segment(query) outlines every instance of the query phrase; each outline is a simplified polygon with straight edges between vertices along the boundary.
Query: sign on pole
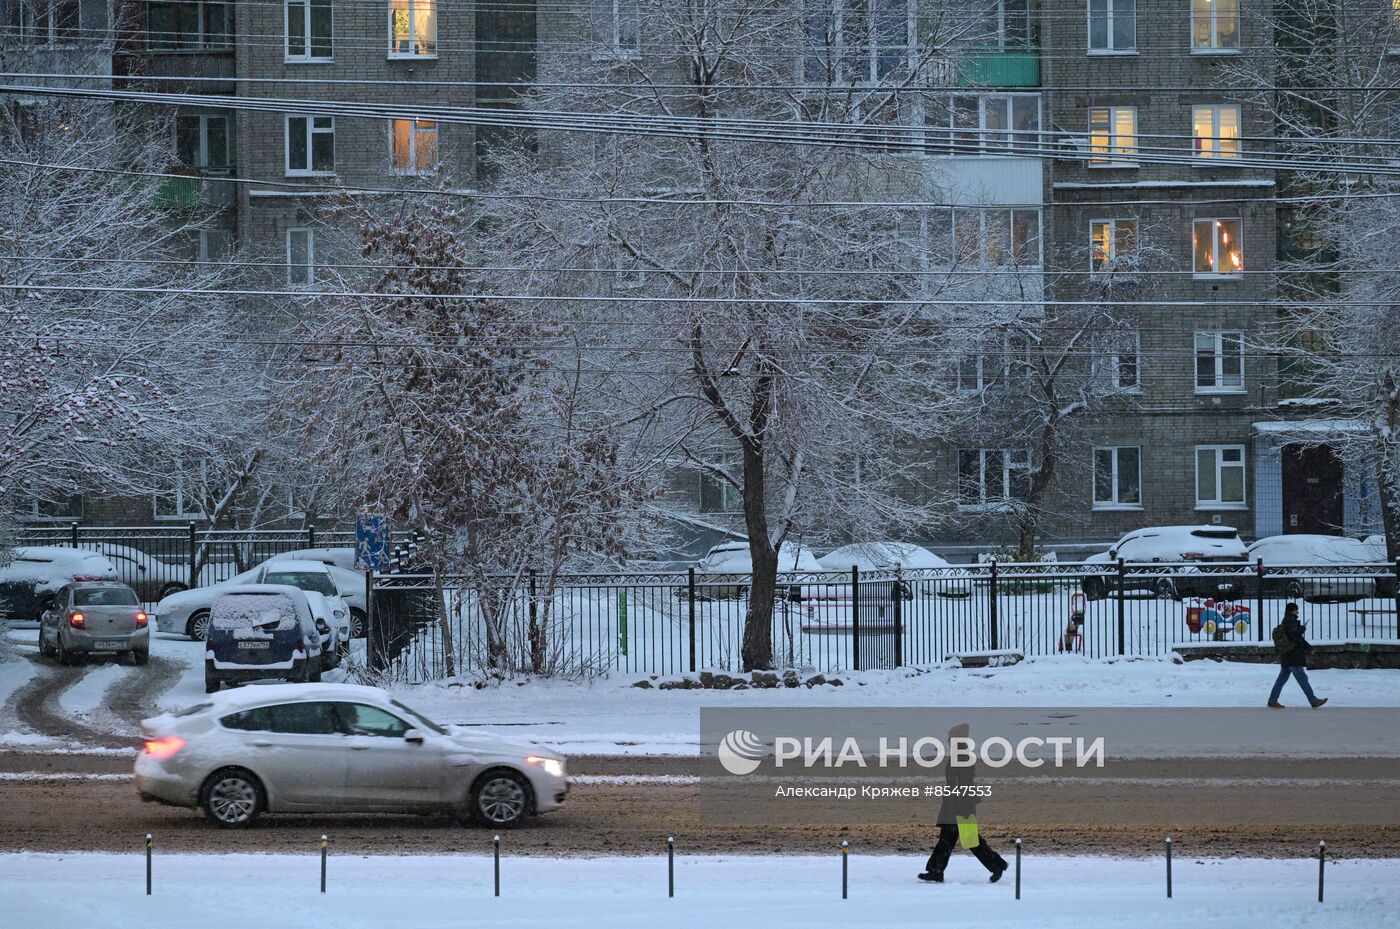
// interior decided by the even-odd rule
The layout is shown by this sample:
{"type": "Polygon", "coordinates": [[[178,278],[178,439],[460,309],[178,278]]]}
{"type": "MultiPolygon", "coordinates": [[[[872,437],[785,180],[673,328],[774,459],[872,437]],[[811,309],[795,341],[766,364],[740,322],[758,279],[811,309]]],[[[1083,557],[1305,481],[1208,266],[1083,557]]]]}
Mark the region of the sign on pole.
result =
{"type": "Polygon", "coordinates": [[[385,570],[389,565],[389,553],[390,543],[388,522],[381,516],[361,515],[356,519],[356,567],[363,569],[385,570]]]}

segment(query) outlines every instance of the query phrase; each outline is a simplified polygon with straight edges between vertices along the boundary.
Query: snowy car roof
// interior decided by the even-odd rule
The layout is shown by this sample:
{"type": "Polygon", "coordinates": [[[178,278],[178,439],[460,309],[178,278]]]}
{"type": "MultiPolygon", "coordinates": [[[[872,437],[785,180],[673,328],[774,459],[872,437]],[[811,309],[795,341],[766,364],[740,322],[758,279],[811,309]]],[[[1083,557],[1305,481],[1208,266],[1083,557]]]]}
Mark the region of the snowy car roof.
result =
{"type": "Polygon", "coordinates": [[[329,574],[328,566],[323,562],[300,559],[274,557],[262,565],[264,572],[277,571],[281,572],[300,571],[329,574]]]}
{"type": "Polygon", "coordinates": [[[277,703],[308,702],[330,700],[371,700],[381,703],[388,703],[391,697],[381,689],[369,686],[337,683],[315,683],[297,684],[280,683],[264,685],[260,684],[227,690],[208,696],[206,702],[211,703],[217,711],[226,711],[277,703]]]}

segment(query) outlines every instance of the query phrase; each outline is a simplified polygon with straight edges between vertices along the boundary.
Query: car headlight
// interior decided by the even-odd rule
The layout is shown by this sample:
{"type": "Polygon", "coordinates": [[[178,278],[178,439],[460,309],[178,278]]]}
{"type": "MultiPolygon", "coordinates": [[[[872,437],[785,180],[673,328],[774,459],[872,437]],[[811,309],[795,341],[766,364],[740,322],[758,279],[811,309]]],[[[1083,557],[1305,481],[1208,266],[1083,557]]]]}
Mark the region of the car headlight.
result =
{"type": "Polygon", "coordinates": [[[333,615],[337,618],[344,618],[346,615],[346,611],[337,609],[333,611],[333,615]]]}
{"type": "Polygon", "coordinates": [[[526,763],[542,768],[547,773],[556,777],[563,777],[565,772],[564,762],[562,760],[538,757],[539,756],[527,756],[526,763]]]}

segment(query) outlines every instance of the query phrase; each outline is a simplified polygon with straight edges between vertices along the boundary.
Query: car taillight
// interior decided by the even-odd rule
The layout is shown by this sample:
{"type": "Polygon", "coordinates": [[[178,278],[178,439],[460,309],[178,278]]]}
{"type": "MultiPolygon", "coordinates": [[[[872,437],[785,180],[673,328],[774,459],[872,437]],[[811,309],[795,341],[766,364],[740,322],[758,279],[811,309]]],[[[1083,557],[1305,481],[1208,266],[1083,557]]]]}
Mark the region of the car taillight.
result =
{"type": "Polygon", "coordinates": [[[69,624],[72,628],[76,628],[80,629],[85,628],[85,617],[83,613],[75,611],[69,614],[68,619],[69,624]]]}
{"type": "Polygon", "coordinates": [[[136,624],[138,628],[146,627],[148,623],[148,615],[143,611],[137,611],[135,618],[136,624]]]}
{"type": "Polygon", "coordinates": [[[147,754],[160,759],[168,758],[183,748],[186,740],[175,736],[145,741],[145,750],[147,754]]]}
{"type": "Polygon", "coordinates": [[[1183,561],[1196,561],[1203,560],[1205,554],[1201,552],[1183,552],[1181,556],[1183,561]]]}

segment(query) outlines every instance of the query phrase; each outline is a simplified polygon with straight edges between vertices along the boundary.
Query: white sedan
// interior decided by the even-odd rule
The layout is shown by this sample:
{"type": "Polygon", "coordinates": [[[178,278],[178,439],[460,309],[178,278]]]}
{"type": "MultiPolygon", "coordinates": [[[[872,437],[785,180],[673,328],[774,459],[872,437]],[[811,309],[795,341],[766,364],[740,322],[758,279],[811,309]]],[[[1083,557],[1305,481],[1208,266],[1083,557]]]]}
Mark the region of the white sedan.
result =
{"type": "Polygon", "coordinates": [[[967,577],[957,577],[958,569],[939,556],[924,548],[910,543],[876,541],[843,546],[822,557],[819,562],[825,570],[849,572],[853,566],[864,572],[888,572],[897,569],[914,572],[908,585],[917,595],[955,597],[966,597],[972,594],[972,583],[967,577]],[[937,574],[918,574],[926,570],[937,574]]]}
{"type": "Polygon", "coordinates": [[[332,607],[332,615],[324,618],[333,625],[344,627],[346,638],[363,637],[366,619],[365,582],[362,574],[318,562],[294,560],[284,556],[274,556],[256,567],[220,583],[179,592],[163,598],[156,606],[153,619],[158,631],[184,635],[201,641],[205,637],[211,608],[215,599],[226,589],[234,585],[268,583],[265,579],[269,573],[289,570],[278,565],[295,565],[302,574],[315,576],[313,584],[291,583],[304,590],[321,594],[333,602],[338,600],[341,605],[332,607]],[[346,615],[338,617],[333,615],[335,609],[342,609],[346,615]]]}

